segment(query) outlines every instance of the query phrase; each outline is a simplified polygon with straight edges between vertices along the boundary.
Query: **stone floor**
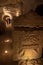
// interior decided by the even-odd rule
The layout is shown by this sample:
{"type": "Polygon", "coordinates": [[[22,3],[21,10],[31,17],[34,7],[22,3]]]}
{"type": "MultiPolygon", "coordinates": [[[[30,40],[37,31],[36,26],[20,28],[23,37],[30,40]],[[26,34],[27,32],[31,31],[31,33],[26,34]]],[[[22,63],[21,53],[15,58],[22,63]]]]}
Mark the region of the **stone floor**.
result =
{"type": "Polygon", "coordinates": [[[43,59],[41,57],[40,59],[36,59],[30,60],[23,60],[19,61],[18,65],[43,65],[43,59]]]}

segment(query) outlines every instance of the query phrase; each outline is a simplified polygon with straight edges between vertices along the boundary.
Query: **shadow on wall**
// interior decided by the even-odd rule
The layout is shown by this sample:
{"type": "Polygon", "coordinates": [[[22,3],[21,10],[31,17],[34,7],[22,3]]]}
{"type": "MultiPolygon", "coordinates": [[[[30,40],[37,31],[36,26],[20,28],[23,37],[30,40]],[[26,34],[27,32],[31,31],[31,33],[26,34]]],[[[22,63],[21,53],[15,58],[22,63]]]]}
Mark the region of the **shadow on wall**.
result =
{"type": "Polygon", "coordinates": [[[43,47],[42,49],[42,59],[43,57],[43,47]]]}
{"type": "Polygon", "coordinates": [[[18,65],[18,61],[11,61],[9,62],[0,62],[0,65],[18,65]]]}
{"type": "Polygon", "coordinates": [[[35,10],[35,11],[38,15],[43,16],[43,4],[41,4],[37,6],[35,10]]]}

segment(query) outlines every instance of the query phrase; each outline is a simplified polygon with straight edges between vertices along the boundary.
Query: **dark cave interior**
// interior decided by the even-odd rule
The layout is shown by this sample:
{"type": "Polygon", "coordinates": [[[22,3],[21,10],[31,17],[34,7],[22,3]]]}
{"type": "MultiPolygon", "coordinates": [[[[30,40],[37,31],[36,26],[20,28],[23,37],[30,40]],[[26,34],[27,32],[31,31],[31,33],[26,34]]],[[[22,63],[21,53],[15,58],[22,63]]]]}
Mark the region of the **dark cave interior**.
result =
{"type": "Polygon", "coordinates": [[[35,10],[35,11],[38,15],[43,16],[43,4],[41,4],[37,6],[35,10]]]}

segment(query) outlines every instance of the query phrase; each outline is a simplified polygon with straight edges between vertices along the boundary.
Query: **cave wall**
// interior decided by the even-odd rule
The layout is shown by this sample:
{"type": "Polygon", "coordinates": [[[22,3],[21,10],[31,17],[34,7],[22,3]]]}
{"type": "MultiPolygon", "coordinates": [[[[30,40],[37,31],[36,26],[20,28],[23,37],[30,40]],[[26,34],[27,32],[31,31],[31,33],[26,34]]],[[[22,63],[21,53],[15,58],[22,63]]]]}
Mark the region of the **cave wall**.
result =
{"type": "MultiPolygon", "coordinates": [[[[39,48],[39,53],[38,51],[36,52],[40,55],[36,55],[38,56],[38,59],[42,53],[43,43],[43,34],[42,36],[43,31],[27,31],[29,32],[23,31],[15,31],[14,34],[14,49],[17,51],[14,51],[14,55],[13,60],[15,60],[16,59],[17,61],[17,57],[19,60],[21,57],[20,53],[22,52],[24,51],[22,51],[18,53],[18,51],[20,51],[22,49],[23,45],[28,45],[26,46],[30,45],[30,47],[28,48],[32,49],[30,48],[35,49],[39,48]],[[17,55],[15,55],[16,52],[17,55]],[[35,45],[36,44],[38,45],[35,45]],[[19,57],[20,57],[20,58],[19,58],[19,57]]],[[[27,48],[29,47],[25,47],[25,49],[27,48]]],[[[35,56],[35,58],[36,58],[36,57],[35,56]]]]}
{"type": "MultiPolygon", "coordinates": [[[[18,59],[19,60],[19,59],[24,59],[21,57],[22,55],[21,54],[22,51],[24,51],[25,49],[27,50],[26,48],[28,48],[28,47],[26,47],[24,49],[22,49],[23,45],[27,45],[27,46],[30,45],[30,47],[29,47],[31,49],[32,47],[33,51],[35,51],[34,53],[34,55],[37,55],[34,57],[36,59],[36,57],[39,58],[41,57],[42,54],[41,50],[42,51],[42,48],[43,48],[43,29],[38,30],[41,27],[43,28],[43,17],[40,17],[40,16],[30,11],[32,9],[35,10],[35,8],[38,5],[43,2],[43,1],[38,0],[36,1],[36,0],[31,0],[29,1],[29,0],[25,0],[25,2],[23,6],[23,9],[24,9],[24,13],[27,13],[26,16],[24,15],[17,18],[16,20],[14,20],[14,31],[13,31],[13,38],[14,38],[14,42],[13,42],[13,60],[17,60],[18,59]],[[28,27],[29,28],[28,31],[24,31],[24,30],[16,30],[16,27],[18,27],[18,29],[20,28],[23,27],[23,28],[28,27]],[[30,30],[30,29],[35,27],[35,28],[39,28],[32,31],[32,30],[30,30]],[[27,13],[28,11],[29,13],[27,13]],[[19,52],[21,50],[21,52],[19,52]],[[30,4],[28,5],[28,4],[30,4]],[[28,10],[26,11],[26,10],[28,10]],[[38,45],[36,46],[36,45],[38,45]],[[34,50],[34,49],[36,49],[34,50]],[[30,31],[29,31],[30,30],[30,31]],[[38,49],[37,49],[38,48],[38,49]],[[36,51],[35,51],[36,50],[36,51]]],[[[2,1],[1,1],[2,4],[0,4],[1,6],[6,5],[7,3],[9,4],[10,3],[10,4],[16,4],[16,0],[15,0],[15,2],[13,3],[13,1],[12,0],[8,0],[8,2],[4,2],[2,3],[2,1]],[[8,2],[10,2],[8,3],[8,2]]],[[[27,53],[27,52],[26,53],[27,53]]]]}

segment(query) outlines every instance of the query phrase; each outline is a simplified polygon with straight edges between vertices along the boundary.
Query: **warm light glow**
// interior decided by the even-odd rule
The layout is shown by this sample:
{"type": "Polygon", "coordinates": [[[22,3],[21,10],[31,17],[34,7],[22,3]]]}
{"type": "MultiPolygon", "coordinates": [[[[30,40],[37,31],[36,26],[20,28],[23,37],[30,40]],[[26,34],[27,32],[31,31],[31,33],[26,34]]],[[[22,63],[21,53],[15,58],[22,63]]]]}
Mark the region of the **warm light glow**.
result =
{"type": "Polygon", "coordinates": [[[3,13],[2,20],[5,15],[10,17],[11,21],[12,19],[12,15],[9,13],[12,12],[5,7],[3,7],[3,13]]]}
{"type": "Polygon", "coordinates": [[[10,42],[10,40],[8,39],[3,42],[7,43],[5,42],[10,42]]]}
{"type": "Polygon", "coordinates": [[[9,51],[5,50],[5,54],[9,53],[7,52],[9,51]]]}
{"type": "Polygon", "coordinates": [[[19,16],[19,12],[17,10],[16,16],[18,17],[19,16]]]}
{"type": "Polygon", "coordinates": [[[21,15],[21,13],[19,9],[16,10],[16,15],[17,17],[21,15]]]}
{"type": "Polygon", "coordinates": [[[22,49],[25,51],[24,54],[22,54],[20,53],[18,57],[18,59],[24,59],[22,60],[27,59],[31,59],[29,60],[34,59],[36,59],[40,57],[41,57],[41,51],[40,53],[41,49],[39,52],[38,47],[36,52],[35,49],[22,49]]]}
{"type": "Polygon", "coordinates": [[[3,7],[3,10],[2,21],[6,22],[5,23],[7,28],[11,28],[12,27],[12,23],[11,21],[10,24],[8,19],[12,20],[13,16],[12,18],[11,11],[5,7],[3,7]],[[9,16],[5,18],[5,21],[4,18],[5,16],[9,16]]]}

